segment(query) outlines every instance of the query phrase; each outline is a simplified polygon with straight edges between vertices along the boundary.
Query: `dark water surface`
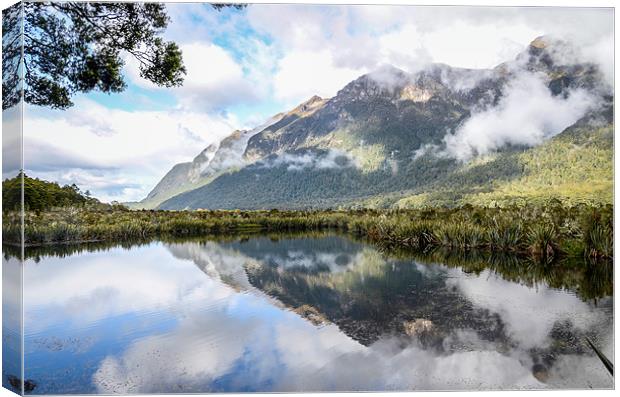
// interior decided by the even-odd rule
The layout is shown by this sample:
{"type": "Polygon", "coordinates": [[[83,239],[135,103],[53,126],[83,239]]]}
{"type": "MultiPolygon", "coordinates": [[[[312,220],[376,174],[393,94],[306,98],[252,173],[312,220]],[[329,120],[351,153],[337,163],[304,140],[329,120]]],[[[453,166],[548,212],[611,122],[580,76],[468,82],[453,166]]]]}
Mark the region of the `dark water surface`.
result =
{"type": "Polygon", "coordinates": [[[25,377],[37,384],[32,393],[155,393],[250,391],[287,391],[610,388],[614,381],[584,341],[588,335],[608,357],[613,357],[612,298],[603,296],[585,300],[583,292],[550,287],[544,278],[526,282],[485,268],[474,271],[379,252],[376,247],[332,234],[310,237],[254,238],[223,241],[156,242],[124,248],[118,247],[42,256],[25,261],[24,272],[25,377]]]}

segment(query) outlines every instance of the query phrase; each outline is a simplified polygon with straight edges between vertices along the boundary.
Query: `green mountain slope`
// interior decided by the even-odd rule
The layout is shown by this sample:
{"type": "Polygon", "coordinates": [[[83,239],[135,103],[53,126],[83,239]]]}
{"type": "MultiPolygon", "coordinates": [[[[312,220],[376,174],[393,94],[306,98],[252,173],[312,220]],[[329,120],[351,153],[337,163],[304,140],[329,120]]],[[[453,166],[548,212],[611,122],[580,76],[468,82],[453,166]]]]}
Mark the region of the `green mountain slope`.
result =
{"type": "Polygon", "coordinates": [[[613,203],[613,124],[606,124],[602,126],[577,125],[568,129],[540,146],[527,150],[501,154],[480,161],[456,172],[441,183],[428,188],[426,192],[409,195],[397,200],[375,200],[375,206],[379,202],[401,208],[408,208],[429,205],[462,205],[468,203],[482,205],[502,205],[535,201],[545,201],[553,198],[569,203],[613,203]]]}
{"type": "Polygon", "coordinates": [[[286,164],[271,168],[255,165],[221,176],[203,187],[177,196],[163,203],[161,209],[203,208],[216,209],[324,208],[329,207],[395,207],[406,208],[433,205],[455,206],[468,203],[486,205],[515,203],[524,200],[544,200],[555,198],[571,202],[612,202],[613,186],[613,124],[601,126],[584,125],[572,127],[538,147],[527,149],[512,149],[466,165],[459,165],[454,160],[426,158],[420,158],[395,174],[389,169],[383,168],[367,173],[353,167],[290,170],[286,164]]]}

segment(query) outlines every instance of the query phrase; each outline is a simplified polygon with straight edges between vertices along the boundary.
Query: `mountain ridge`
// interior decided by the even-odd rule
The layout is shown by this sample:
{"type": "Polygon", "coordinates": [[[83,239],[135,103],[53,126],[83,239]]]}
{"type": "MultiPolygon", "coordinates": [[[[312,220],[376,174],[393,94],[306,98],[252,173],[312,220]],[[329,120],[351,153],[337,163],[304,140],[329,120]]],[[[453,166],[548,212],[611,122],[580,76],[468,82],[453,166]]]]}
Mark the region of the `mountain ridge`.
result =
{"type": "MultiPolygon", "coordinates": [[[[589,113],[601,115],[613,102],[613,94],[604,84],[596,65],[587,63],[561,63],[560,51],[566,52],[567,42],[539,36],[512,61],[505,62],[491,69],[471,69],[455,68],[442,64],[433,64],[412,75],[389,64],[363,75],[345,85],[334,97],[326,99],[314,96],[260,129],[256,128],[247,141],[239,167],[222,168],[199,186],[193,186],[162,201],[157,207],[164,209],[203,208],[228,208],[232,209],[329,207],[335,205],[374,205],[371,197],[402,195],[390,205],[401,206],[408,191],[418,197],[426,189],[434,189],[436,182],[465,166],[452,159],[436,154],[420,155],[422,149],[430,147],[444,147],[446,136],[456,134],[472,116],[499,108],[516,77],[525,74],[535,76],[545,84],[550,96],[560,101],[570,97],[577,90],[591,92],[602,98],[598,108],[589,113]],[[253,194],[241,200],[238,193],[244,189],[253,194]],[[304,183],[324,194],[308,192],[304,183]],[[286,172],[298,172],[293,177],[286,172]]],[[[496,154],[501,157],[514,150],[525,152],[531,148],[507,145],[496,154]]],[[[605,126],[613,125],[612,119],[603,117],[605,126]]],[[[597,129],[593,127],[579,130],[584,134],[597,129]]],[[[496,182],[490,181],[487,190],[496,182]]]]}

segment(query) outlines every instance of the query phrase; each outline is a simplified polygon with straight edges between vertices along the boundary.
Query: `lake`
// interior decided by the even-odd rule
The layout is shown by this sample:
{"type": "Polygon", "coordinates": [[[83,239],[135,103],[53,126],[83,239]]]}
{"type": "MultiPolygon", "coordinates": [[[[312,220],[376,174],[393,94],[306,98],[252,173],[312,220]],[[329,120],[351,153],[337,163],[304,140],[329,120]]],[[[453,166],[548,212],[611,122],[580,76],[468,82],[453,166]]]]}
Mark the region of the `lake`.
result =
{"type": "MultiPolygon", "coordinates": [[[[583,278],[575,288],[558,286],[557,270],[533,271],[530,278],[511,273],[515,264],[480,266],[486,259],[446,264],[401,253],[385,252],[372,245],[338,235],[319,234],[142,243],[122,246],[88,245],[52,248],[29,256],[24,265],[24,377],[35,385],[30,393],[166,393],[189,392],[435,390],[613,388],[613,379],[585,341],[587,335],[608,357],[613,357],[613,300],[599,284],[610,285],[611,280],[583,278]]],[[[5,256],[3,269],[10,269],[17,261],[5,256]]]]}

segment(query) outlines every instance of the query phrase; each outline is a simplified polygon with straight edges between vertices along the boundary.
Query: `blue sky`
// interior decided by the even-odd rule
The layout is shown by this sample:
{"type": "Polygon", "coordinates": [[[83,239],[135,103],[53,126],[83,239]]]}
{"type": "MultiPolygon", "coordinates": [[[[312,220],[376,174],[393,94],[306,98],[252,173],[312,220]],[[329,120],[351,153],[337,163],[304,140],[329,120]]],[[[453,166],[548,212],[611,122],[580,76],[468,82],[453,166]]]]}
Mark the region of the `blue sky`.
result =
{"type": "Polygon", "coordinates": [[[75,183],[104,201],[130,201],[142,199],[174,164],[190,160],[211,143],[217,142],[236,129],[255,127],[276,113],[290,109],[313,95],[330,97],[350,81],[385,64],[391,64],[409,72],[416,72],[434,61],[467,68],[489,68],[512,58],[538,35],[551,34],[577,43],[587,58],[599,63],[611,77],[613,69],[613,12],[607,9],[361,6],[252,5],[243,10],[227,9],[218,13],[208,5],[196,3],[179,3],[167,5],[171,21],[163,36],[180,44],[188,72],[183,87],[171,89],[160,88],[141,78],[133,59],[126,57],[125,76],[128,86],[125,92],[111,95],[92,93],[74,97],[75,106],[64,112],[27,106],[25,125],[25,169],[28,174],[63,183],[75,183]]]}
{"type": "MultiPolygon", "coordinates": [[[[230,59],[239,65],[243,78],[251,78],[253,58],[251,52],[254,48],[248,47],[247,41],[257,42],[254,46],[270,46],[274,43],[269,35],[257,31],[247,22],[246,11],[227,8],[217,11],[207,4],[168,4],[168,12],[173,21],[163,36],[182,45],[210,44],[222,49],[230,59]]],[[[122,95],[110,95],[97,92],[84,95],[102,106],[130,111],[153,110],[165,110],[180,106],[176,96],[167,90],[154,89],[146,81],[139,81],[134,72],[128,80],[128,86],[122,95]]],[[[216,113],[233,115],[240,126],[252,126],[259,119],[265,119],[283,109],[289,104],[277,99],[265,92],[259,102],[253,92],[246,99],[236,98],[235,102],[224,105],[214,97],[208,110],[216,113]]],[[[205,67],[200,73],[209,74],[209,58],[201,59],[205,67]]]]}

